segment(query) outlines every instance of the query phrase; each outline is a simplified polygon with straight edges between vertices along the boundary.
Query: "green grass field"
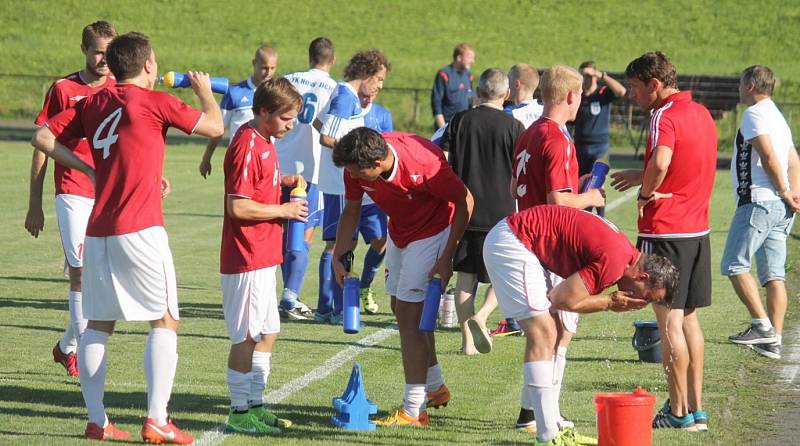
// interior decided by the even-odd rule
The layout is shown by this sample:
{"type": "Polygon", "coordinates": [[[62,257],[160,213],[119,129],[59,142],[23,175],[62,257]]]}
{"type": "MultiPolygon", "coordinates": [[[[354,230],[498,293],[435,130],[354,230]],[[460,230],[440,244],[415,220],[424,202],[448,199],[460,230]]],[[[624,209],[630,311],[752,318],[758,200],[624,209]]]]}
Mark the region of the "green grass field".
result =
{"type": "MultiPolygon", "coordinates": [[[[261,440],[240,436],[225,437],[224,445],[243,445],[262,441],[277,444],[343,444],[407,445],[532,443],[530,435],[511,429],[518,413],[522,338],[499,339],[492,354],[475,357],[459,356],[460,336],[456,331],[438,332],[439,358],[454,399],[447,408],[431,411],[432,428],[383,430],[372,433],[352,433],[331,427],[331,398],[343,392],[353,361],[362,365],[368,395],[384,412],[401,403],[403,381],[396,333],[345,362],[328,361],[354,343],[393,324],[381,281],[377,281],[381,314],[363,317],[366,325],[359,335],[345,335],[339,327],[306,323],[284,323],[276,349],[268,389],[274,391],[324,365],[336,367],[327,377],[309,383],[274,405],[275,411],[295,421],[296,426],[275,438],[261,440]]],[[[0,160],[6,172],[0,179],[0,215],[2,258],[0,265],[0,340],[0,444],[29,445],[78,444],[85,425],[85,412],[77,381],[66,376],[61,366],[52,362],[50,351],[67,322],[67,282],[61,271],[63,261],[52,205],[52,180],[48,179],[45,195],[46,231],[35,241],[22,228],[27,204],[28,167],[32,148],[26,143],[0,142],[0,160]]],[[[165,171],[173,186],[173,193],[165,202],[165,215],[178,278],[182,323],[179,335],[179,364],[171,406],[172,415],[199,439],[225,421],[228,402],[225,374],[228,342],[222,317],[218,265],[222,196],[221,157],[217,157],[211,179],[201,179],[196,168],[203,147],[195,144],[169,147],[165,171]]],[[[700,314],[707,338],[705,401],[711,418],[709,434],[658,431],[654,436],[654,445],[750,444],[769,435],[780,416],[774,373],[779,364],[728,343],[725,338],[748,322],[746,314],[726,280],[714,274],[714,305],[700,314]]],[[[665,383],[658,365],[639,363],[629,343],[634,319],[653,319],[651,309],[629,314],[599,314],[582,317],[581,328],[570,352],[562,404],[563,412],[576,421],[581,433],[595,433],[593,396],[596,392],[629,391],[639,385],[656,394],[659,406],[666,396],[665,383]]],[[[121,323],[109,343],[109,368],[106,401],[109,416],[127,431],[137,432],[145,414],[145,387],[141,362],[147,328],[144,323],[121,323]]],[[[713,264],[717,266],[733,209],[728,173],[719,171],[712,206],[713,264]]],[[[631,236],[636,232],[632,200],[607,215],[631,236]]],[[[789,331],[797,320],[796,297],[798,246],[794,236],[791,243],[791,295],[789,331]]],[[[316,301],[316,265],[321,243],[316,242],[302,299],[313,307],[316,301]]],[[[620,195],[609,191],[609,203],[620,195]]]]}

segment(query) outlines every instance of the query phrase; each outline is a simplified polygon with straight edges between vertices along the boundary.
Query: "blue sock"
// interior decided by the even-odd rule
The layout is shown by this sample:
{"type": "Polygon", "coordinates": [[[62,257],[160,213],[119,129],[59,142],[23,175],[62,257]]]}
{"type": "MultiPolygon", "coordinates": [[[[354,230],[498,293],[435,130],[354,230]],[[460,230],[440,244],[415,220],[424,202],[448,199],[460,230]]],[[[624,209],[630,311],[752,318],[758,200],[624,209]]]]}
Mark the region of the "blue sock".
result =
{"type": "Polygon", "coordinates": [[[309,245],[305,242],[305,249],[301,251],[289,251],[284,254],[284,263],[282,268],[284,271],[284,286],[299,295],[304,277],[308,264],[309,245]]]}
{"type": "Polygon", "coordinates": [[[375,276],[379,270],[386,253],[379,253],[370,246],[365,256],[363,269],[360,281],[360,288],[369,288],[374,279],[375,276]]]}
{"type": "Polygon", "coordinates": [[[520,330],[521,328],[519,324],[512,318],[506,318],[507,325],[513,330],[520,330]]]}
{"type": "MultiPolygon", "coordinates": [[[[343,289],[334,278],[331,282],[331,287],[333,291],[333,314],[338,315],[342,313],[343,309],[343,289]]],[[[330,269],[330,273],[333,278],[333,268],[331,263],[330,269]]]]}
{"type": "Polygon", "coordinates": [[[322,314],[330,313],[333,309],[333,287],[335,283],[333,279],[332,260],[332,253],[327,252],[323,252],[320,258],[319,267],[319,289],[317,309],[317,313],[322,314]]]}

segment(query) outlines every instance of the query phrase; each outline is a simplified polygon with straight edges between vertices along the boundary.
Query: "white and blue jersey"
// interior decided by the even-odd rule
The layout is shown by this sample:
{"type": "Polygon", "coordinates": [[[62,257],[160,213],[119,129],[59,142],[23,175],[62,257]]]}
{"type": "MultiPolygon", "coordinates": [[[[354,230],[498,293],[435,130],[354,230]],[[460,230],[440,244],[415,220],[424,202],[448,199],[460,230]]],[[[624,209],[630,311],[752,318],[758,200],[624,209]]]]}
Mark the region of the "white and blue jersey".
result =
{"type": "Polygon", "coordinates": [[[515,118],[523,124],[526,129],[543,114],[543,106],[539,104],[535,99],[531,101],[528,101],[518,104],[505,107],[504,111],[515,118]]]}
{"type": "MultiPolygon", "coordinates": [[[[322,126],[320,133],[338,140],[354,129],[364,126],[364,118],[369,110],[362,109],[356,90],[349,83],[340,82],[330,103],[328,113],[321,117],[322,126]]],[[[323,147],[320,157],[319,188],[323,193],[341,195],[345,193],[343,178],[343,169],[335,166],[332,160],[332,148],[323,147]]]]}
{"type": "Polygon", "coordinates": [[[364,126],[379,132],[389,132],[393,131],[393,121],[391,112],[385,108],[376,103],[372,103],[364,119],[364,126]]]}
{"type": "Polygon", "coordinates": [[[236,84],[229,88],[228,92],[224,94],[220,104],[224,126],[229,130],[230,139],[232,140],[240,126],[248,122],[253,119],[252,104],[253,98],[256,88],[250,78],[236,84]]]}

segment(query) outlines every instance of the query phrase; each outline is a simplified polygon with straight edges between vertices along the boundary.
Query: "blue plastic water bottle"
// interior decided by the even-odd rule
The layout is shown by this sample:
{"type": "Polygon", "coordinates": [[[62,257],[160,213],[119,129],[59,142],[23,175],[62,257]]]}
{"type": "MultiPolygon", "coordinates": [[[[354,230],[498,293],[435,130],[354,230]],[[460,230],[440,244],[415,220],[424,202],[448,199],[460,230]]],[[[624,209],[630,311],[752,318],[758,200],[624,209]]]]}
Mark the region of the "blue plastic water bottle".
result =
{"type": "MultiPolygon", "coordinates": [[[[343,295],[343,331],[348,334],[354,334],[359,332],[360,328],[360,281],[358,277],[353,277],[349,275],[344,278],[343,295]]],[[[353,251],[349,251],[340,257],[346,271],[350,273],[354,256],[353,251]]]]}
{"type": "Polygon", "coordinates": [[[604,156],[604,158],[597,160],[593,165],[590,178],[585,183],[581,191],[583,193],[591,189],[600,189],[604,183],[606,175],[608,174],[610,168],[608,158],[604,156]]]}
{"type": "Polygon", "coordinates": [[[439,307],[443,291],[441,277],[436,273],[433,278],[429,281],[426,291],[425,299],[419,326],[419,330],[425,332],[432,332],[435,330],[439,307]]]}
{"type": "MultiPolygon", "coordinates": [[[[304,237],[305,227],[305,223],[298,219],[291,219],[288,223],[287,245],[288,251],[302,251],[306,249],[304,237]]],[[[290,191],[290,201],[299,201],[307,199],[307,194],[302,181],[298,181],[297,186],[290,191]]]]}
{"type": "MultiPolygon", "coordinates": [[[[175,88],[184,88],[192,86],[189,77],[185,74],[180,72],[170,71],[165,74],[161,79],[162,84],[168,87],[175,88]]],[[[222,77],[210,77],[211,88],[213,92],[221,94],[227,93],[229,86],[229,79],[222,77]]]]}

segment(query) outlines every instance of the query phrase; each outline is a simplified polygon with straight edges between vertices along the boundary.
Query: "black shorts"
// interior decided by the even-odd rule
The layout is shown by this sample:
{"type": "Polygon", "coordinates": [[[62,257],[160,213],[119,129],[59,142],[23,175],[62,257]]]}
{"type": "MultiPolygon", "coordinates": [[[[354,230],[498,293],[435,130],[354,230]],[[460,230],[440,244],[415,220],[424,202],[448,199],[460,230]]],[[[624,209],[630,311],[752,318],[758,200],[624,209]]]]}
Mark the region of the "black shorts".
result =
{"type": "Polygon", "coordinates": [[[706,307],[711,305],[711,277],[710,244],[709,235],[699,237],[663,239],[638,237],[637,247],[641,252],[659,255],[667,258],[678,268],[679,274],[678,286],[673,292],[671,309],[688,309],[706,307]]]}
{"type": "Polygon", "coordinates": [[[490,283],[490,279],[483,260],[483,247],[484,241],[488,232],[467,230],[463,235],[458,245],[454,259],[454,271],[468,273],[477,275],[477,280],[482,283],[490,283]]]}

